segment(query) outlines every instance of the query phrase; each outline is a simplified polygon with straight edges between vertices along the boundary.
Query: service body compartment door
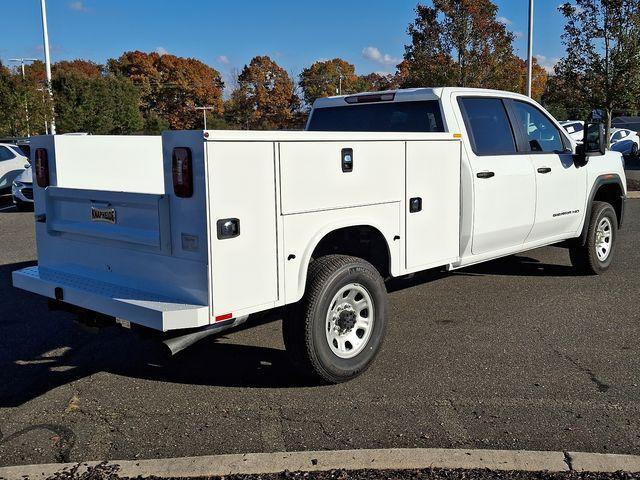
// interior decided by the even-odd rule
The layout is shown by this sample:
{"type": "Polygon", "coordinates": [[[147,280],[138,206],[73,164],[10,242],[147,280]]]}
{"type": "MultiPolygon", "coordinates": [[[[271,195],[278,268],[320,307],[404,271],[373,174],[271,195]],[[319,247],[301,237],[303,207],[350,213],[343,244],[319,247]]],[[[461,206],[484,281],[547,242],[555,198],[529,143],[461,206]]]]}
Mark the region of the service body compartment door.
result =
{"type": "Polygon", "coordinates": [[[278,277],[277,256],[275,166],[274,144],[270,142],[215,142],[207,142],[208,174],[208,198],[212,311],[213,318],[231,314],[236,317],[271,307],[278,299],[278,277]],[[228,222],[237,223],[237,232],[233,228],[219,232],[228,222]]]}
{"type": "Polygon", "coordinates": [[[424,141],[406,142],[406,267],[408,272],[414,272],[447,264],[458,260],[459,256],[461,143],[453,141],[424,141]]]}

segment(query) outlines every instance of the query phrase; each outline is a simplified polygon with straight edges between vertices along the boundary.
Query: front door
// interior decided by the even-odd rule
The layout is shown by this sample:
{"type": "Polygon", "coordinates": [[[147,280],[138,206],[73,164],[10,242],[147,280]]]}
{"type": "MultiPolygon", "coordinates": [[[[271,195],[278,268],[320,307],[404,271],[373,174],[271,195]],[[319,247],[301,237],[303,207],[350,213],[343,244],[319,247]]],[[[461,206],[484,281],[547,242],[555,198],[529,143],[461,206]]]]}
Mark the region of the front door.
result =
{"type": "Polygon", "coordinates": [[[473,179],[473,195],[474,203],[472,253],[476,255],[503,250],[523,244],[533,227],[536,203],[536,191],[534,169],[529,155],[518,150],[513,129],[508,116],[505,103],[502,99],[489,97],[461,97],[459,103],[467,131],[469,156],[473,179]]]}
{"type": "Polygon", "coordinates": [[[534,105],[523,101],[512,101],[513,111],[517,122],[530,148],[530,157],[534,167],[537,186],[535,224],[526,242],[541,241],[576,232],[582,221],[586,195],[586,169],[575,165],[569,143],[560,130],[549,117],[534,105]]]}

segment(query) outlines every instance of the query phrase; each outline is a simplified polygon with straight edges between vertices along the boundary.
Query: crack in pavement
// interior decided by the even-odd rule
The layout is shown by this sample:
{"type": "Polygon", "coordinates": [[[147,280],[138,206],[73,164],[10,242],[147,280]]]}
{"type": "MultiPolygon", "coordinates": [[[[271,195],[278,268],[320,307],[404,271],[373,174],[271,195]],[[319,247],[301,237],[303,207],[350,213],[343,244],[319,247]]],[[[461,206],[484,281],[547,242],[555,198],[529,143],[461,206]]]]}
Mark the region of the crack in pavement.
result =
{"type": "Polygon", "coordinates": [[[559,356],[569,362],[573,365],[580,371],[588,375],[589,379],[595,384],[600,392],[604,393],[608,391],[611,387],[610,385],[599,379],[593,371],[587,367],[583,366],[575,360],[567,355],[563,354],[556,349],[552,350],[559,356]]]}

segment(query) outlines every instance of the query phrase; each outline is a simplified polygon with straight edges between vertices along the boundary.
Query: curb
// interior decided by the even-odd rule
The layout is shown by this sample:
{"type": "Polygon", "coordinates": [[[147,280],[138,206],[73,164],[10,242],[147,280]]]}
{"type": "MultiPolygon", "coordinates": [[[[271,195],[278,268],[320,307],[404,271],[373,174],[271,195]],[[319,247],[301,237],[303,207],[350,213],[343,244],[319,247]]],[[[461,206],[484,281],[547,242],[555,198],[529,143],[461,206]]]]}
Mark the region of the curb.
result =
{"type": "MultiPolygon", "coordinates": [[[[171,477],[190,478],[234,475],[277,474],[285,471],[298,472],[314,472],[340,469],[349,470],[408,470],[434,468],[447,469],[483,469],[507,471],[547,472],[566,472],[573,471],[598,473],[624,471],[632,473],[640,471],[640,456],[565,452],[485,450],[443,449],[379,449],[369,450],[325,451],[265,453],[190,457],[172,459],[111,461],[107,465],[118,465],[117,474],[123,477],[142,478],[153,476],[163,478],[171,477]]],[[[0,469],[0,479],[11,480],[44,479],[77,466],[76,463],[4,467],[0,469]]],[[[82,473],[101,462],[86,462],[76,473],[82,473]]]]}
{"type": "Polygon", "coordinates": [[[640,199],[640,191],[628,191],[627,194],[627,198],[632,199],[640,199]]]}

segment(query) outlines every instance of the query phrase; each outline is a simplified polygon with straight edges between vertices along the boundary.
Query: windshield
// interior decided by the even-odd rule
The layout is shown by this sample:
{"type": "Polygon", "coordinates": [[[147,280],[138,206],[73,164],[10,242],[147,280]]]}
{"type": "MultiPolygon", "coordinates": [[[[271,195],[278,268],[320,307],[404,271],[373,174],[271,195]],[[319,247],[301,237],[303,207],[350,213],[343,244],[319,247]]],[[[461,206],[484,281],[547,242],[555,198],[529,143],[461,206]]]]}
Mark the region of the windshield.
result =
{"type": "Polygon", "coordinates": [[[443,132],[444,128],[438,101],[421,101],[417,102],[402,102],[382,103],[335,107],[319,108],[314,110],[308,126],[309,131],[371,132],[443,132]]]}

